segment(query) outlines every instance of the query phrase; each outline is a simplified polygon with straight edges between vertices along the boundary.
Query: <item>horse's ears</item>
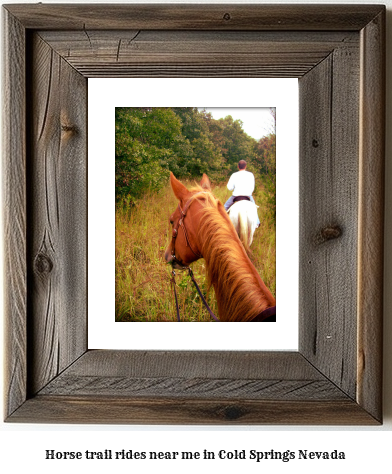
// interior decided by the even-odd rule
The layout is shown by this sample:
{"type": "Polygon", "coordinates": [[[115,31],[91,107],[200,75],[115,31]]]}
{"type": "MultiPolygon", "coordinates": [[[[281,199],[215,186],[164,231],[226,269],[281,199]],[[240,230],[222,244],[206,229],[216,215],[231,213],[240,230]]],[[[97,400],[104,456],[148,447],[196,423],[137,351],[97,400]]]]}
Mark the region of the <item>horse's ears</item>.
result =
{"type": "Polygon", "coordinates": [[[188,189],[178,180],[177,180],[172,172],[170,174],[170,181],[172,189],[174,193],[178,200],[182,200],[186,199],[186,198],[189,193],[188,189]]]}
{"type": "Polygon", "coordinates": [[[200,183],[200,186],[204,189],[211,190],[211,183],[208,177],[204,172],[203,175],[202,179],[200,183]]]}

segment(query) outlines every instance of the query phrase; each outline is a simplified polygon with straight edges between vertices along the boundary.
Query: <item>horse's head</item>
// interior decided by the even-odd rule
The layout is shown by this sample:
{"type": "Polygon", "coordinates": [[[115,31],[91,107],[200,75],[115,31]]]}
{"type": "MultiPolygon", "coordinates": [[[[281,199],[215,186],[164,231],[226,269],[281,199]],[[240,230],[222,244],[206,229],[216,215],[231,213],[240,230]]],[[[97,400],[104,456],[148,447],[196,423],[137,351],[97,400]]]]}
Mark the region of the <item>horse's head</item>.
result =
{"type": "MultiPolygon", "coordinates": [[[[171,172],[170,179],[171,187],[177,199],[179,200],[179,204],[174,212],[170,217],[170,222],[172,226],[172,238],[165,252],[165,258],[166,262],[172,264],[174,268],[181,268],[188,265],[202,257],[198,240],[197,232],[199,221],[198,211],[201,205],[199,201],[193,198],[199,191],[190,191],[179,181],[174,176],[171,172]]],[[[204,189],[210,189],[210,181],[204,173],[201,184],[204,189]]]]}

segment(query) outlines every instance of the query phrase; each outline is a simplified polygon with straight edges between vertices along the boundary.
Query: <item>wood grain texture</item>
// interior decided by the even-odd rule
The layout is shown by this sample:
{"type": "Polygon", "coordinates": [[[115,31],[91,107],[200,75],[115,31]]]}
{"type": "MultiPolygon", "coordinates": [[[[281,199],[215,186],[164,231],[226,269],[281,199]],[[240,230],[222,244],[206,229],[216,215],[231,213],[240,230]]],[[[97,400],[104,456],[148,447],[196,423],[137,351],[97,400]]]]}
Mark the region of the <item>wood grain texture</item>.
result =
{"type": "Polygon", "coordinates": [[[358,200],[357,186],[359,169],[358,156],[359,127],[357,122],[359,99],[359,50],[342,48],[337,49],[300,81],[300,147],[302,151],[300,158],[300,351],[326,375],[352,397],[356,395],[356,336],[357,304],[355,296],[357,292],[357,263],[356,256],[358,240],[357,232],[358,200]]]}
{"type": "Polygon", "coordinates": [[[147,5],[80,4],[54,5],[45,4],[29,5],[6,5],[6,7],[11,13],[18,17],[26,28],[37,29],[59,29],[81,30],[100,29],[104,30],[119,29],[212,30],[281,30],[285,31],[306,30],[312,31],[339,30],[356,31],[364,27],[380,10],[380,5],[339,5],[338,9],[335,5],[247,5],[147,5]]]}
{"type": "Polygon", "coordinates": [[[197,398],[193,399],[155,398],[145,398],[94,396],[77,397],[69,396],[38,396],[28,401],[7,421],[14,422],[57,423],[78,423],[145,424],[157,425],[161,424],[244,425],[269,425],[273,424],[284,425],[374,425],[378,423],[368,413],[352,400],[333,401],[253,400],[246,399],[238,400],[218,399],[208,400],[197,398]]]}
{"type": "Polygon", "coordinates": [[[144,31],[132,30],[109,31],[84,30],[79,32],[63,31],[41,31],[40,36],[46,42],[77,70],[86,77],[132,77],[146,75],[191,77],[232,76],[240,77],[252,75],[258,77],[299,77],[305,74],[343,42],[348,46],[355,43],[358,34],[350,32],[333,32],[319,36],[312,32],[294,32],[284,35],[280,32],[211,32],[195,31],[191,32],[175,31],[144,31]]]}
{"type": "Polygon", "coordinates": [[[254,379],[258,377],[267,379],[278,378],[292,380],[324,380],[324,376],[310,364],[300,353],[292,352],[267,352],[219,351],[130,351],[90,350],[67,370],[67,375],[130,377],[178,377],[231,378],[254,379]]]}
{"type": "Polygon", "coordinates": [[[337,400],[347,400],[345,394],[327,380],[322,381],[306,380],[254,379],[212,379],[193,377],[180,378],[176,377],[164,377],[152,378],[151,376],[130,378],[125,377],[81,376],[75,376],[61,375],[41,391],[39,395],[86,396],[95,396],[98,390],[101,396],[167,398],[191,398],[212,399],[218,397],[233,400],[241,400],[245,398],[255,400],[326,400],[330,401],[337,400]]]}
{"type": "Polygon", "coordinates": [[[384,48],[385,6],[280,5],[227,6],[127,5],[8,5],[5,10],[5,173],[6,231],[7,399],[6,420],[18,422],[269,424],[376,424],[381,422],[382,227],[384,134],[384,48]],[[221,352],[86,351],[86,190],[87,76],[118,77],[125,75],[149,77],[171,76],[220,77],[227,75],[246,77],[300,76],[301,140],[301,276],[299,353],[221,352]],[[25,43],[25,27],[30,29],[25,43]]]}
{"type": "Polygon", "coordinates": [[[384,162],[382,158],[385,153],[385,12],[381,13],[361,31],[361,75],[360,120],[361,124],[360,147],[359,208],[358,293],[358,377],[357,400],[378,419],[382,419],[382,320],[380,316],[383,312],[383,284],[384,188],[384,162]]]}
{"type": "Polygon", "coordinates": [[[3,145],[2,170],[4,226],[4,299],[6,364],[5,375],[5,416],[8,416],[26,400],[27,359],[27,332],[26,325],[27,303],[26,225],[26,149],[25,54],[25,30],[17,20],[5,12],[3,18],[4,33],[3,70],[3,108],[2,112],[3,126],[3,145]]]}
{"type": "Polygon", "coordinates": [[[376,420],[317,370],[299,353],[245,352],[119,351],[95,350],[86,353],[60,375],[54,379],[11,417],[9,421],[28,422],[32,420],[42,422],[122,423],[253,424],[377,424],[376,420]]]}
{"type": "Polygon", "coordinates": [[[79,74],[36,35],[29,38],[32,48],[32,69],[30,89],[32,103],[31,130],[31,143],[28,169],[30,178],[28,191],[29,227],[29,253],[30,309],[31,313],[30,322],[29,346],[33,361],[29,375],[29,389],[33,395],[86,350],[87,288],[87,225],[86,98],[86,79],[79,74]]]}
{"type": "Polygon", "coordinates": [[[99,395],[156,398],[193,398],[197,396],[204,399],[221,398],[235,399],[284,400],[343,400],[347,396],[317,370],[299,353],[255,352],[187,351],[110,351],[95,350],[87,353],[41,391],[39,395],[72,395],[77,396],[94,395],[98,389],[99,395]]]}

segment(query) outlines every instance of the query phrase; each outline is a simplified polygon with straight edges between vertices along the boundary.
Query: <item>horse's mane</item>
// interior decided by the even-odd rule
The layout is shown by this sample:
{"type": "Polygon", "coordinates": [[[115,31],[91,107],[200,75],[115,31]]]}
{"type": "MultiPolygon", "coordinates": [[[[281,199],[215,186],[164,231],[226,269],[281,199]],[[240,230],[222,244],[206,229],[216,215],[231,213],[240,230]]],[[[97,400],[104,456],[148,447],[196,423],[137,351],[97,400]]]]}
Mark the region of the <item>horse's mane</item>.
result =
{"type": "Polygon", "coordinates": [[[249,321],[271,304],[272,295],[262,281],[246,253],[240,241],[232,223],[221,202],[210,193],[200,187],[190,190],[204,193],[193,196],[202,205],[198,235],[201,251],[206,263],[209,282],[214,288],[218,303],[220,319],[226,321],[249,321]]]}

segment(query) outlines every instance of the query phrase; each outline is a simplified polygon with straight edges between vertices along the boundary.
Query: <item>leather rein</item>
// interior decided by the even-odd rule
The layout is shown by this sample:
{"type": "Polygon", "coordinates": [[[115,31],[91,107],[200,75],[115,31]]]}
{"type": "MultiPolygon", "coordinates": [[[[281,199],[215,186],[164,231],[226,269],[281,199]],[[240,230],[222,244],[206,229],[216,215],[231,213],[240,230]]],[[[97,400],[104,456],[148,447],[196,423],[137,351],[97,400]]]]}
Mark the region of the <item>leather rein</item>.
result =
{"type": "MultiPolygon", "coordinates": [[[[178,205],[180,212],[180,218],[177,223],[173,228],[172,235],[172,243],[171,254],[172,258],[171,262],[172,264],[176,263],[181,266],[183,270],[187,270],[190,277],[195,286],[202,301],[211,316],[214,320],[219,322],[219,320],[212,311],[204,297],[195,279],[194,278],[193,273],[190,267],[183,265],[183,263],[176,258],[175,251],[175,245],[176,239],[178,235],[178,231],[181,226],[185,237],[186,245],[189,247],[196,257],[202,258],[202,255],[194,250],[190,242],[189,237],[184,221],[188,210],[196,195],[201,194],[205,194],[204,192],[200,192],[195,194],[193,198],[187,201],[183,209],[181,207],[180,202],[178,205]]],[[[178,301],[176,292],[175,275],[175,271],[173,267],[172,274],[171,283],[173,287],[176,305],[177,319],[180,323],[180,318],[178,301]]]]}
{"type": "MultiPolygon", "coordinates": [[[[203,192],[199,192],[185,203],[184,209],[182,209],[179,202],[178,206],[181,215],[176,225],[173,227],[172,236],[171,254],[172,258],[171,262],[172,264],[176,263],[183,268],[180,270],[187,270],[190,277],[203,303],[211,316],[215,321],[220,322],[219,320],[212,311],[204,297],[195,279],[191,267],[183,265],[181,261],[176,258],[175,251],[175,244],[179,228],[181,227],[184,233],[186,243],[197,258],[203,258],[200,252],[195,252],[190,242],[189,237],[184,221],[188,210],[196,195],[201,194],[206,194],[203,192]]],[[[276,314],[276,306],[265,309],[250,321],[253,322],[262,321],[266,318],[270,317],[276,314]]],[[[178,301],[176,292],[175,271],[173,267],[172,274],[171,283],[173,287],[176,305],[177,320],[180,322],[180,317],[178,301]]]]}

